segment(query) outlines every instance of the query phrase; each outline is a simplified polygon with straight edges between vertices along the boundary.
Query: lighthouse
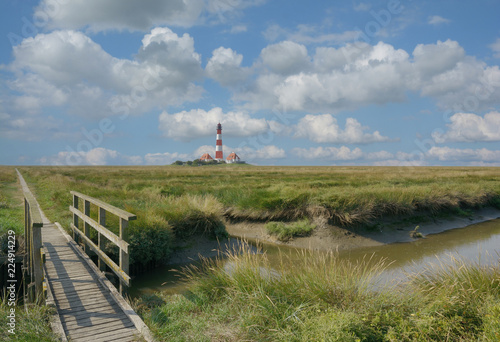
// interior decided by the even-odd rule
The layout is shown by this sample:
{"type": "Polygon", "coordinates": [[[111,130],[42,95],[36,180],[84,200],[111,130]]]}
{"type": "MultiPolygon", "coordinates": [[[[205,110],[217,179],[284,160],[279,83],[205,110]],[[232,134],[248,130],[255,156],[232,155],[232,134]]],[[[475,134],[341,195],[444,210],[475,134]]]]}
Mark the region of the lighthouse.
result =
{"type": "Polygon", "coordinates": [[[223,159],[222,141],[221,136],[222,127],[220,123],[220,121],[217,126],[216,145],[215,160],[220,161],[224,160],[223,159]]]}

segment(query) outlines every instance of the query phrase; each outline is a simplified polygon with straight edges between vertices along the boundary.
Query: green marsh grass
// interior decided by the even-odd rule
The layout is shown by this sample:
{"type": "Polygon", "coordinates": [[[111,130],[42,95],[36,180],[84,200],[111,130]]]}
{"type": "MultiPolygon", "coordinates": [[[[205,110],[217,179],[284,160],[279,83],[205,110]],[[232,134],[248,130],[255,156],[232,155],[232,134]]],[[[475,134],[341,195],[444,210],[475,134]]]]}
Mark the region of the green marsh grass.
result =
{"type": "Polygon", "coordinates": [[[185,294],[169,296],[157,292],[153,299],[145,297],[137,300],[134,305],[141,308],[140,313],[159,340],[182,341],[393,341],[497,341],[500,336],[500,269],[498,265],[484,266],[459,260],[409,276],[407,282],[397,285],[375,286],[377,277],[386,267],[384,261],[367,258],[357,263],[340,260],[333,254],[313,255],[304,251],[302,262],[290,264],[292,260],[283,254],[281,266],[272,268],[264,255],[251,254],[248,250],[238,250],[218,260],[206,260],[202,268],[190,268],[183,271],[191,283],[185,294]]]}
{"type": "MultiPolygon", "coordinates": [[[[72,217],[67,209],[71,202],[69,191],[75,190],[100,199],[138,215],[138,219],[130,225],[137,227],[136,232],[143,230],[164,231],[163,240],[169,239],[170,246],[175,246],[175,238],[185,238],[192,234],[207,233],[212,236],[225,236],[224,221],[257,221],[265,223],[272,221],[298,221],[320,217],[332,224],[344,226],[373,225],[380,219],[389,217],[410,220],[429,216],[450,215],[468,215],[474,210],[489,206],[500,208],[500,168],[458,167],[425,167],[413,168],[381,167],[260,167],[248,165],[218,165],[211,167],[167,166],[137,167],[23,167],[19,168],[33,188],[42,207],[51,220],[60,222],[68,228],[72,217]]],[[[168,257],[170,248],[166,248],[163,257],[168,257]]]]}
{"type": "Polygon", "coordinates": [[[24,210],[22,193],[17,181],[17,175],[13,167],[0,166],[0,236],[10,230],[14,230],[19,237],[24,233],[24,210]]]}
{"type": "Polygon", "coordinates": [[[0,341],[31,342],[55,342],[60,340],[51,330],[49,322],[52,308],[45,306],[32,306],[26,311],[22,305],[15,307],[16,323],[14,330],[15,334],[10,334],[7,330],[11,329],[7,324],[9,321],[7,316],[12,313],[10,311],[11,307],[4,302],[0,302],[0,341]]]}
{"type": "Polygon", "coordinates": [[[302,220],[291,223],[278,222],[274,222],[274,221],[266,223],[265,227],[268,233],[275,236],[278,240],[283,241],[287,241],[295,237],[300,237],[310,235],[317,225],[312,224],[307,218],[302,220]]]}

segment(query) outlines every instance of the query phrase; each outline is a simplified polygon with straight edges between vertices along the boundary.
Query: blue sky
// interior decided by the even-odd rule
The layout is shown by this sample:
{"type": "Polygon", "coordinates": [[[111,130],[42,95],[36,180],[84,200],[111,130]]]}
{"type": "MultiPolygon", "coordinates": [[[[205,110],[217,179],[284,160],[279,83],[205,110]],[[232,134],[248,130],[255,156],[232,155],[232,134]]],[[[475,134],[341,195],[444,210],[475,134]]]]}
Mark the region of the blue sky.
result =
{"type": "Polygon", "coordinates": [[[178,0],[167,1],[65,0],[20,1],[5,0],[0,3],[0,156],[0,164],[27,165],[165,165],[177,160],[194,160],[206,152],[214,156],[216,124],[221,121],[225,157],[233,150],[250,163],[262,165],[463,165],[500,166],[500,1],[433,1],[387,0],[382,1],[178,0]]]}

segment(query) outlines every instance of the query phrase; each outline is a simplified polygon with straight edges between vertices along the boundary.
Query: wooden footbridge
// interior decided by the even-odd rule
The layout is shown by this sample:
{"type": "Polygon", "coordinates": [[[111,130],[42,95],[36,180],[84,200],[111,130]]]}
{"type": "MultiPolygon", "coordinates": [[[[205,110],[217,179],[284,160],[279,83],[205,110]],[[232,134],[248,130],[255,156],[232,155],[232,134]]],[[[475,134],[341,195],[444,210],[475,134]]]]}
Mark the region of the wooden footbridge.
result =
{"type": "Polygon", "coordinates": [[[51,322],[52,327],[62,341],[90,341],[94,342],[123,341],[153,341],[150,331],[122,295],[130,281],[128,274],[128,245],[125,240],[127,220],[135,216],[107,204],[78,193],[73,193],[73,205],[71,209],[74,215],[74,223],[72,227],[75,236],[83,239],[86,250],[94,250],[99,258],[99,266],[95,265],[76,242],[64,230],[58,223],[52,223],[46,218],[18,170],[18,175],[23,189],[25,201],[25,237],[27,253],[24,267],[25,271],[24,284],[25,302],[45,303],[55,309],[51,322]],[[120,266],[116,264],[100,250],[102,243],[101,235],[118,244],[120,249],[120,266]],[[109,210],[114,214],[120,215],[120,237],[104,229],[105,219],[105,210],[109,210]],[[117,275],[120,280],[120,292],[112,285],[100,270],[104,270],[107,264],[117,275]],[[99,209],[99,223],[89,218],[89,209],[91,201],[96,202],[99,209]],[[89,229],[92,225],[98,231],[99,241],[96,246],[90,239],[89,229]],[[78,210],[78,199],[83,199],[85,209],[83,213],[78,210]],[[78,227],[79,218],[84,223],[82,232],[78,227]]]}

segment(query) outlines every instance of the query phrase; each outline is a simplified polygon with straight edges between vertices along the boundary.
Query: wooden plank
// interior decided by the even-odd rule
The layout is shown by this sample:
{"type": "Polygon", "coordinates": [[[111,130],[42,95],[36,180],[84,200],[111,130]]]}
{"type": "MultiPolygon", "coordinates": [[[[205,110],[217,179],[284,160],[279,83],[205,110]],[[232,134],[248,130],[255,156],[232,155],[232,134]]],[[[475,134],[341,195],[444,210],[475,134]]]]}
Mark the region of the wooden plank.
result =
{"type": "Polygon", "coordinates": [[[70,284],[72,285],[62,286],[53,286],[53,290],[56,294],[61,295],[65,294],[64,295],[68,296],[72,293],[83,293],[83,292],[88,290],[92,290],[96,292],[96,295],[104,290],[96,284],[84,284],[75,286],[74,284],[70,284]]]}
{"type": "Polygon", "coordinates": [[[111,315],[117,315],[121,312],[119,307],[115,305],[113,306],[98,306],[97,302],[90,307],[89,305],[83,307],[79,307],[68,309],[60,310],[60,315],[63,316],[72,317],[70,316],[76,317],[84,315],[86,313],[92,312],[98,315],[104,314],[111,315]]]}
{"type": "Polygon", "coordinates": [[[84,308],[68,313],[62,313],[59,315],[67,321],[72,320],[70,319],[80,320],[92,317],[97,319],[100,318],[114,318],[125,317],[123,312],[116,311],[116,308],[109,307],[101,308],[94,310],[87,310],[84,308]]]}
{"type": "Polygon", "coordinates": [[[85,327],[102,325],[120,321],[123,322],[128,321],[128,317],[123,313],[118,315],[114,315],[111,317],[98,317],[90,315],[86,317],[75,318],[73,317],[61,316],[61,320],[63,324],[67,329],[76,326],[85,327]],[[87,321],[83,324],[82,321],[87,321]]]}
{"type": "Polygon", "coordinates": [[[82,310],[86,310],[91,311],[98,310],[101,308],[107,308],[105,307],[115,308],[118,312],[122,309],[115,303],[111,304],[107,302],[95,302],[97,303],[93,303],[64,309],[62,309],[59,311],[61,315],[66,314],[68,314],[82,310]]]}
{"type": "Polygon", "coordinates": [[[130,329],[119,329],[121,330],[103,332],[95,334],[93,338],[92,339],[93,342],[105,342],[112,341],[117,339],[122,340],[125,338],[132,337],[135,335],[133,334],[138,332],[130,329]]]}
{"type": "Polygon", "coordinates": [[[76,310],[69,312],[65,311],[60,313],[60,317],[65,317],[69,319],[72,317],[76,319],[79,319],[87,317],[119,317],[117,316],[124,313],[120,311],[115,307],[106,306],[108,307],[102,307],[90,310],[86,307],[76,310]]]}
{"type": "Polygon", "coordinates": [[[100,251],[98,247],[80,231],[75,227],[72,224],[71,227],[79,236],[85,240],[85,241],[90,247],[111,269],[120,279],[124,283],[128,286],[130,286],[130,281],[131,279],[129,275],[122,271],[118,265],[113,261],[104,253],[100,251]]]}
{"type": "MultiPolygon", "coordinates": [[[[57,308],[52,291],[50,281],[47,281],[47,294],[46,305],[54,310],[50,310],[50,324],[53,331],[58,337],[59,341],[63,342],[67,342],[67,338],[58,313],[57,308]]],[[[46,265],[44,265],[45,274],[46,272],[46,265]]]]}
{"type": "Polygon", "coordinates": [[[129,329],[137,333],[137,331],[134,326],[132,322],[125,323],[119,322],[112,322],[102,326],[84,327],[72,329],[71,336],[73,339],[82,337],[100,333],[107,331],[118,331],[124,329],[129,329]]]}
{"type": "Polygon", "coordinates": [[[58,267],[52,267],[52,265],[49,266],[51,266],[48,270],[48,274],[51,278],[56,279],[62,279],[82,276],[86,274],[90,275],[90,274],[87,269],[83,268],[82,269],[82,265],[77,265],[80,267],[75,267],[75,269],[68,270],[64,270],[64,274],[63,271],[59,268],[64,267],[68,267],[73,266],[73,264],[65,263],[58,263],[58,267]]]}
{"type": "Polygon", "coordinates": [[[133,325],[133,323],[112,322],[102,326],[84,327],[72,329],[71,334],[72,339],[79,338],[86,336],[93,336],[96,334],[102,333],[108,331],[113,331],[115,332],[126,329],[137,333],[137,331],[133,325]]]}
{"type": "Polygon", "coordinates": [[[95,279],[89,274],[87,273],[83,274],[74,273],[74,277],[70,278],[66,276],[64,277],[55,277],[49,276],[48,279],[51,283],[55,284],[56,283],[61,283],[69,280],[74,281],[78,280],[79,281],[85,281],[89,280],[91,281],[95,279]]]}
{"type": "Polygon", "coordinates": [[[90,340],[93,342],[108,342],[119,341],[123,342],[128,341],[134,341],[138,340],[134,336],[133,332],[129,332],[125,330],[126,331],[120,331],[115,333],[114,335],[112,331],[111,334],[103,334],[96,336],[91,335],[86,337],[72,337],[72,341],[79,342],[87,342],[90,340]]]}
{"type": "Polygon", "coordinates": [[[58,294],[63,293],[67,296],[72,293],[76,293],[85,291],[90,289],[91,290],[97,292],[102,291],[102,288],[99,287],[95,284],[84,284],[82,285],[78,285],[78,287],[67,288],[67,287],[60,286],[56,287],[56,286],[53,287],[53,291],[58,294]]]}
{"type": "Polygon", "coordinates": [[[87,298],[82,298],[80,302],[78,303],[73,302],[75,301],[69,301],[66,299],[62,299],[57,302],[57,306],[58,310],[62,310],[67,309],[76,308],[80,306],[90,305],[98,303],[103,303],[101,302],[109,303],[109,302],[102,298],[98,298],[91,297],[87,298]]]}
{"type": "Polygon", "coordinates": [[[80,302],[85,296],[90,295],[97,298],[98,297],[102,297],[100,298],[105,299],[105,296],[101,293],[100,292],[96,293],[94,289],[82,289],[75,292],[69,292],[69,290],[54,290],[54,294],[59,298],[56,299],[57,301],[65,299],[69,301],[75,301],[80,302]]]}
{"type": "MultiPolygon", "coordinates": [[[[120,248],[128,252],[128,248],[129,244],[123,239],[122,239],[112,232],[105,227],[101,225],[97,222],[77,209],[70,206],[70,211],[75,215],[76,215],[106,237],[106,238],[112,242],[120,248]]],[[[80,231],[82,230],[77,229],[80,231]]]]}
{"type": "Polygon", "coordinates": [[[71,272],[61,275],[54,271],[50,271],[46,274],[50,279],[50,280],[55,282],[59,281],[68,280],[66,279],[82,278],[87,276],[91,277],[90,276],[86,270],[82,271],[75,270],[71,272]]]}
{"type": "Polygon", "coordinates": [[[70,191],[71,194],[80,198],[87,200],[101,208],[105,209],[109,212],[114,214],[117,216],[127,220],[133,220],[138,219],[136,215],[123,210],[102,201],[97,199],[80,193],[75,191],[70,191]]]}

